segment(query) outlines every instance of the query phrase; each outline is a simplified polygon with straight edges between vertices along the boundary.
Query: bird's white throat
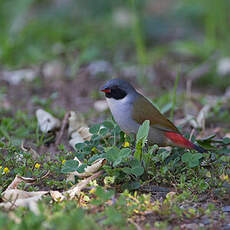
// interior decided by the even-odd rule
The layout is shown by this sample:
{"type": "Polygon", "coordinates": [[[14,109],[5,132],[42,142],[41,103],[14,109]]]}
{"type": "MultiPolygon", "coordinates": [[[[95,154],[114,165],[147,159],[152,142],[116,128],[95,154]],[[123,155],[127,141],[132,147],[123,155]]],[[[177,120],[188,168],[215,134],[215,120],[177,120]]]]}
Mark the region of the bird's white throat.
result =
{"type": "Polygon", "coordinates": [[[132,118],[133,105],[133,101],[131,97],[127,96],[122,99],[118,100],[111,98],[106,98],[108,104],[112,114],[115,120],[118,124],[122,130],[128,133],[136,133],[139,127],[139,126],[132,118]]]}

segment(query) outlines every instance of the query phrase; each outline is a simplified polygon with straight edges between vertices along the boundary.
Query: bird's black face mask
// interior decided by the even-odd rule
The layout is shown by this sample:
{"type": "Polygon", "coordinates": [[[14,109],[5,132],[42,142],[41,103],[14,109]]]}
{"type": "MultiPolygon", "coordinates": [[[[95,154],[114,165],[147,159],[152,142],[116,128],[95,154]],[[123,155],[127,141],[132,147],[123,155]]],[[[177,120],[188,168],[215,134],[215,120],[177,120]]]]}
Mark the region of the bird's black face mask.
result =
{"type": "Polygon", "coordinates": [[[119,88],[116,86],[115,86],[111,88],[110,91],[111,92],[106,92],[105,95],[107,98],[113,98],[117,100],[123,99],[127,94],[125,91],[120,88],[119,88]]]}

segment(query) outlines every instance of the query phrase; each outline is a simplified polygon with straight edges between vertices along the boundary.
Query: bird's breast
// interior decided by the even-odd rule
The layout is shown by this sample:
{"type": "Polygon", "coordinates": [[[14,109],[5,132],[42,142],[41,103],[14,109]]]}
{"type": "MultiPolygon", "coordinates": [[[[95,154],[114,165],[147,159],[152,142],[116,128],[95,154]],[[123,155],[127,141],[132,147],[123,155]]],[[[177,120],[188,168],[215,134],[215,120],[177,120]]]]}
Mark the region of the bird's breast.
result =
{"type": "Polygon", "coordinates": [[[108,104],[114,119],[123,131],[127,133],[137,133],[139,126],[139,124],[132,119],[132,114],[133,106],[131,101],[129,101],[129,99],[125,97],[124,99],[118,100],[111,98],[106,98],[108,104]]]}

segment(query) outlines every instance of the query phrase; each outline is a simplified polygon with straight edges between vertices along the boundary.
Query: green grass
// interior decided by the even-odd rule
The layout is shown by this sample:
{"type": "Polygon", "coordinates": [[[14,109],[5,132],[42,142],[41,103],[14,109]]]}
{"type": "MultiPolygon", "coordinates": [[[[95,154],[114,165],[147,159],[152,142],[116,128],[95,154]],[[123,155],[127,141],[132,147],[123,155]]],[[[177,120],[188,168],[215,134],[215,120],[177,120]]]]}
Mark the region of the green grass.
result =
{"type": "MultiPolygon", "coordinates": [[[[227,145],[222,145],[222,148],[214,148],[209,153],[201,154],[194,152],[188,152],[182,149],[174,148],[173,152],[155,147],[145,147],[146,127],[139,131],[137,142],[131,137],[124,135],[113,121],[108,121],[91,126],[90,131],[93,135],[91,140],[76,146],[76,151],[72,152],[66,150],[62,144],[53,157],[49,152],[43,152],[38,158],[33,155],[31,151],[26,152],[19,147],[22,139],[29,140],[30,144],[46,145],[52,142],[49,135],[41,134],[37,129],[35,117],[29,118],[25,112],[19,110],[15,117],[4,117],[0,125],[1,134],[0,183],[3,192],[16,175],[31,177],[42,177],[47,171],[51,171],[47,178],[28,187],[23,183],[18,187],[27,191],[50,190],[66,191],[73,183],[66,181],[66,173],[78,170],[82,171],[77,164],[72,164],[75,154],[85,165],[89,165],[95,160],[102,157],[107,158],[107,164],[103,167],[105,172],[99,180],[97,189],[92,192],[83,191],[79,199],[57,203],[52,202],[49,195],[39,202],[40,214],[36,214],[25,208],[17,208],[13,213],[20,221],[17,225],[17,229],[33,228],[38,229],[52,229],[56,225],[56,229],[71,229],[75,226],[84,229],[109,228],[118,229],[135,229],[133,222],[137,221],[140,214],[146,220],[140,224],[147,226],[152,225],[159,229],[172,225],[204,216],[212,219],[212,213],[218,209],[220,222],[224,215],[218,207],[208,200],[206,209],[199,203],[199,199],[206,194],[214,194],[221,200],[228,195],[228,180],[230,158],[227,152],[227,145]],[[150,186],[148,185],[172,187],[176,192],[168,194],[163,202],[159,200],[152,201],[149,195],[142,193],[142,186],[150,186]],[[143,214],[146,212],[156,215],[154,224],[143,214]],[[135,146],[140,157],[134,158],[132,153],[135,146]],[[187,203],[184,208],[179,208],[182,204],[187,203]],[[190,204],[198,204],[195,208],[190,204]],[[124,143],[129,143],[125,148],[124,143]],[[34,166],[39,163],[39,167],[34,166]]],[[[0,224],[6,229],[10,229],[15,226],[15,218],[11,219],[7,213],[0,211],[0,224]]],[[[210,140],[199,142],[205,146],[215,145],[215,141],[210,140]]],[[[218,143],[230,143],[229,138],[225,138],[218,143]]],[[[2,112],[2,117],[6,116],[2,112]]]]}

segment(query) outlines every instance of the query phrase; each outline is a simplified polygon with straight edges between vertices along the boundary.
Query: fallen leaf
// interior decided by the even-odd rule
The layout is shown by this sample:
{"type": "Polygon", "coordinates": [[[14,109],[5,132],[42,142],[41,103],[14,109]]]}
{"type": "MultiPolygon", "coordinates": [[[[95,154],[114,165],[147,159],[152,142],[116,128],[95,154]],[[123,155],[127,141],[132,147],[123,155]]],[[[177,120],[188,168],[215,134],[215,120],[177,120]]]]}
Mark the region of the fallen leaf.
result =
{"type": "Polygon", "coordinates": [[[31,81],[36,77],[38,73],[38,69],[20,69],[22,70],[10,71],[2,71],[3,79],[13,85],[17,85],[23,80],[31,81]]]}
{"type": "Polygon", "coordinates": [[[84,140],[78,132],[77,131],[75,132],[71,135],[71,140],[70,138],[69,143],[75,150],[75,145],[79,143],[83,143],[84,141],[84,140]]]}
{"type": "Polygon", "coordinates": [[[84,117],[79,113],[73,112],[75,111],[70,111],[69,122],[68,134],[71,136],[71,134],[75,131],[77,131],[80,127],[87,126],[85,123],[84,117]]]}
{"type": "MultiPolygon", "coordinates": [[[[24,199],[17,199],[13,201],[11,201],[0,203],[0,207],[1,207],[8,211],[20,206],[24,207],[28,207],[30,210],[36,214],[39,214],[39,210],[37,204],[37,202],[43,197],[41,196],[33,196],[35,197],[31,197],[24,199]]],[[[47,192],[48,194],[48,191],[47,192]]]]}
{"type": "Polygon", "coordinates": [[[53,200],[57,202],[61,202],[62,201],[66,198],[63,194],[58,191],[50,191],[50,194],[53,200]]]}
{"type": "Polygon", "coordinates": [[[17,174],[15,178],[7,188],[6,190],[16,189],[19,183],[24,182],[30,184],[34,183],[36,180],[35,178],[31,178],[23,177],[18,175],[17,174]]]}
{"type": "Polygon", "coordinates": [[[85,124],[84,120],[81,115],[76,113],[73,111],[70,112],[69,121],[69,126],[68,133],[70,136],[71,137],[69,142],[71,146],[75,149],[75,145],[79,143],[82,143],[87,140],[89,141],[90,140],[92,135],[89,131],[89,129],[87,125],[85,124]]]}
{"type": "Polygon", "coordinates": [[[37,159],[41,156],[37,153],[37,151],[30,147],[25,146],[23,140],[21,144],[21,149],[25,152],[26,152],[30,153],[33,159],[37,159]]]}
{"type": "Polygon", "coordinates": [[[89,128],[87,127],[82,127],[77,130],[77,131],[84,140],[90,141],[90,140],[92,136],[93,135],[89,132],[89,128]]]}
{"type": "Polygon", "coordinates": [[[205,130],[205,121],[211,108],[211,105],[207,104],[200,110],[200,111],[196,119],[197,123],[197,127],[199,128],[203,128],[201,129],[205,130]]]}
{"type": "MultiPolygon", "coordinates": [[[[48,193],[49,193],[49,191],[45,191],[29,192],[22,190],[17,189],[17,187],[22,181],[26,183],[32,184],[33,183],[38,179],[34,178],[29,178],[16,175],[15,179],[12,182],[7,188],[1,195],[1,197],[4,202],[0,204],[0,207],[2,207],[6,210],[10,210],[20,206],[27,207],[36,214],[39,214],[39,210],[37,205],[37,201],[41,199],[42,196],[48,193]]],[[[46,177],[49,173],[48,171],[44,176],[39,179],[41,179],[46,177]]]]}
{"type": "Polygon", "coordinates": [[[99,176],[102,175],[103,171],[100,171],[91,176],[81,181],[77,184],[72,187],[72,188],[67,191],[63,193],[64,195],[69,197],[69,199],[73,199],[76,197],[74,196],[79,196],[82,189],[86,187],[89,183],[89,182],[93,180],[99,176]]]}
{"type": "Polygon", "coordinates": [[[56,129],[54,128],[59,128],[61,123],[60,122],[60,121],[49,113],[41,109],[39,109],[36,111],[36,115],[38,122],[40,128],[43,133],[46,133],[50,131],[56,129]]]}
{"type": "Polygon", "coordinates": [[[50,191],[42,191],[32,192],[28,192],[23,190],[15,189],[8,189],[6,190],[2,193],[2,197],[3,201],[14,201],[18,199],[25,199],[33,197],[41,196],[48,193],[50,191]]]}
{"type": "MultiPolygon", "coordinates": [[[[101,158],[99,159],[98,159],[91,164],[93,165],[88,166],[85,168],[83,173],[80,173],[76,171],[70,173],[67,179],[67,180],[72,181],[74,181],[74,176],[78,176],[80,178],[84,178],[89,176],[96,172],[106,163],[106,159],[105,158],[101,158]]],[[[79,167],[82,164],[78,159],[77,159],[79,162],[79,167]]],[[[76,157],[73,159],[76,160],[76,157]]]]}
{"type": "Polygon", "coordinates": [[[64,63],[57,60],[56,60],[49,62],[44,65],[43,70],[43,74],[45,78],[56,78],[63,77],[65,73],[65,67],[64,63]]]}

